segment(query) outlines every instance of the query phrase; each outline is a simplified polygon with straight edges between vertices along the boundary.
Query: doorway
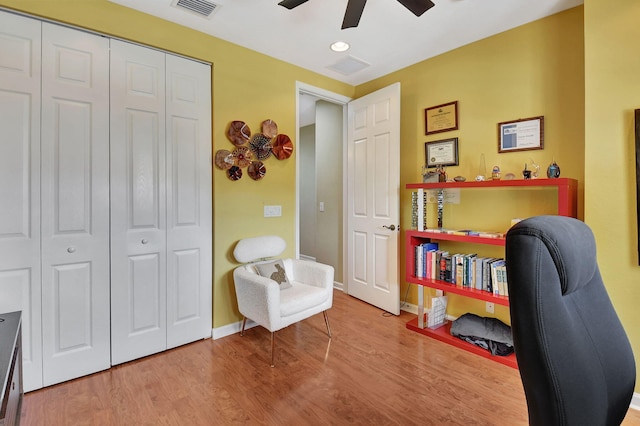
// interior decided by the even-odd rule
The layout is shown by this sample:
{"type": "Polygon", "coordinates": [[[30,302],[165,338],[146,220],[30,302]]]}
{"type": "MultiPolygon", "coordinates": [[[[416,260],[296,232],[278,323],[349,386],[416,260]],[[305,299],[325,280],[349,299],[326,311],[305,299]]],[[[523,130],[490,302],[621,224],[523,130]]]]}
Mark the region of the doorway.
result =
{"type": "Polygon", "coordinates": [[[349,98],[298,82],[297,87],[297,144],[298,154],[296,158],[297,175],[296,184],[296,257],[313,260],[333,266],[335,270],[335,287],[344,290],[345,241],[344,236],[344,199],[346,191],[346,108],[349,98]]]}

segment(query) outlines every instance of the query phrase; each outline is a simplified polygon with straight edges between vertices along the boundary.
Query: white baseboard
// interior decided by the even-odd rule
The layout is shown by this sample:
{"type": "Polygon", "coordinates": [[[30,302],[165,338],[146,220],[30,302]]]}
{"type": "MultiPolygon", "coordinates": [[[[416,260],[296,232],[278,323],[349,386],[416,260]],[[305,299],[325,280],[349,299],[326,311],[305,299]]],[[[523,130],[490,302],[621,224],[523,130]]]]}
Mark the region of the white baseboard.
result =
{"type": "Polygon", "coordinates": [[[630,408],[636,410],[640,411],[640,393],[636,393],[638,392],[634,393],[631,401],[630,408]]]}
{"type": "MultiPolygon", "coordinates": [[[[231,335],[241,332],[242,321],[237,322],[225,326],[214,328],[212,330],[212,336],[213,340],[219,339],[231,335]]],[[[248,319],[245,326],[245,331],[258,325],[253,321],[248,319]]]]}
{"type": "Polygon", "coordinates": [[[402,302],[399,310],[411,313],[417,315],[418,313],[418,309],[417,305],[411,304],[406,302],[402,302]]]}
{"type": "MultiPolygon", "coordinates": [[[[213,340],[219,339],[237,333],[241,332],[242,321],[234,323],[212,329],[212,336],[213,340]]],[[[245,327],[245,331],[258,325],[252,320],[248,319],[245,327]]],[[[334,288],[340,291],[344,291],[344,287],[342,283],[336,282],[334,280],[334,288]]]]}
{"type": "Polygon", "coordinates": [[[316,258],[315,257],[302,254],[300,254],[299,257],[301,260],[305,260],[309,261],[316,262],[316,258]]]}

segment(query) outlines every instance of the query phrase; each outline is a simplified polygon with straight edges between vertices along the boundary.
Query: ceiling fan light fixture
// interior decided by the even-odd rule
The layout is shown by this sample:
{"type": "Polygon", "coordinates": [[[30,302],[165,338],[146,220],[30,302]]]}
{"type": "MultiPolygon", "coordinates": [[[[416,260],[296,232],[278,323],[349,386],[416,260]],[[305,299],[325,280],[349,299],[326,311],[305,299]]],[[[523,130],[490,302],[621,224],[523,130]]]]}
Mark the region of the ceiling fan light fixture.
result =
{"type": "Polygon", "coordinates": [[[337,41],[333,43],[332,43],[330,47],[332,51],[338,52],[342,52],[347,51],[350,47],[349,43],[342,41],[337,41]]]}

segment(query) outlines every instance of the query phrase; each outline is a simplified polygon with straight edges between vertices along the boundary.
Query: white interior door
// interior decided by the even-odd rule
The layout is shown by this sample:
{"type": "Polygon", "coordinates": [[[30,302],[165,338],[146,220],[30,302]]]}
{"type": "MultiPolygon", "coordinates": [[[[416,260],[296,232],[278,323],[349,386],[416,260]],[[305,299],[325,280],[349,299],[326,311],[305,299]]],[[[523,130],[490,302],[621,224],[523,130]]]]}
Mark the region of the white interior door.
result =
{"type": "Polygon", "coordinates": [[[165,53],[112,39],[111,44],[111,284],[111,308],[112,364],[117,364],[161,351],[166,349],[166,231],[165,168],[165,53]]]}
{"type": "Polygon", "coordinates": [[[212,323],[212,260],[211,125],[211,68],[207,65],[171,55],[166,55],[166,118],[167,216],[167,347],[170,348],[207,337],[211,337],[212,323]]]}
{"type": "Polygon", "coordinates": [[[348,108],[347,141],[347,180],[347,236],[348,290],[349,294],[396,315],[400,312],[398,261],[399,219],[399,157],[400,135],[400,84],[397,83],[350,102],[348,108]]]}
{"type": "Polygon", "coordinates": [[[108,39],[59,26],[43,23],[42,66],[42,122],[41,153],[42,270],[43,381],[45,386],[95,372],[110,367],[109,262],[109,80],[108,66],[109,50],[108,39]]]}
{"type": "Polygon", "coordinates": [[[41,85],[40,81],[41,59],[41,21],[0,12],[0,237],[0,313],[22,311],[23,370],[24,389],[28,391],[42,387],[41,275],[40,251],[40,135],[41,85]]]}

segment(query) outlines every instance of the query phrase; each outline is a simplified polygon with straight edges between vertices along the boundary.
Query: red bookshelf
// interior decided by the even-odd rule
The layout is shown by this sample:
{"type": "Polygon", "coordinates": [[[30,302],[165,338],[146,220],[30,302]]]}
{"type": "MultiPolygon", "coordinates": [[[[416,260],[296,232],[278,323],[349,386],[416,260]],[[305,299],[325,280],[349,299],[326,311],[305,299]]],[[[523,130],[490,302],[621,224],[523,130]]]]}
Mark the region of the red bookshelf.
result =
{"type": "MultiPolygon", "coordinates": [[[[505,237],[495,238],[483,237],[472,235],[458,235],[426,229],[422,231],[410,230],[405,232],[406,244],[405,280],[410,283],[439,290],[445,292],[509,307],[509,299],[505,296],[497,296],[489,292],[466,287],[460,287],[445,281],[427,278],[418,278],[414,276],[415,266],[415,260],[413,254],[415,246],[426,242],[443,241],[473,243],[483,245],[505,246],[505,237]]],[[[407,184],[406,189],[424,189],[473,188],[538,187],[557,187],[557,215],[577,217],[577,180],[569,178],[558,178],[556,179],[504,180],[489,181],[421,183],[407,184]]],[[[424,311],[423,291],[418,291],[418,315],[405,325],[408,329],[514,368],[517,368],[515,354],[506,357],[492,356],[489,351],[466,342],[450,334],[450,323],[435,329],[425,327],[426,321],[424,311]]]]}

